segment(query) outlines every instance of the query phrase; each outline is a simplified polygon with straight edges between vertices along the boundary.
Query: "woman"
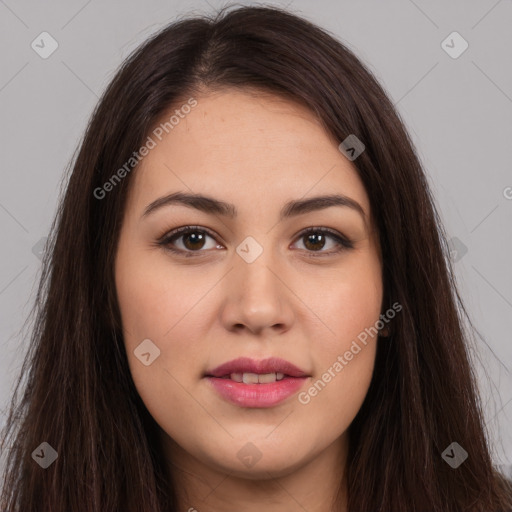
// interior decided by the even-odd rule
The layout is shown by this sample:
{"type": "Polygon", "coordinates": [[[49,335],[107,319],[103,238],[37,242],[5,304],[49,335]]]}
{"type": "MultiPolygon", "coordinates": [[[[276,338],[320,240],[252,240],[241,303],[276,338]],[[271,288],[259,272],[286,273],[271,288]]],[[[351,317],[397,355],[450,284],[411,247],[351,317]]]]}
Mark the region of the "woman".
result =
{"type": "Polygon", "coordinates": [[[493,468],[466,345],[470,337],[463,324],[464,309],[453,278],[445,236],[420,163],[396,111],[373,76],[347,48],[313,24],[278,8],[247,7],[221,11],[215,19],[189,18],[170,25],[150,39],[127,60],[108,87],[90,121],[53,227],[37,301],[37,321],[24,368],[28,375],[26,391],[13,404],[6,432],[12,439],[1,510],[102,511],[255,510],[362,511],[503,511],[512,508],[512,485],[493,468]]]}

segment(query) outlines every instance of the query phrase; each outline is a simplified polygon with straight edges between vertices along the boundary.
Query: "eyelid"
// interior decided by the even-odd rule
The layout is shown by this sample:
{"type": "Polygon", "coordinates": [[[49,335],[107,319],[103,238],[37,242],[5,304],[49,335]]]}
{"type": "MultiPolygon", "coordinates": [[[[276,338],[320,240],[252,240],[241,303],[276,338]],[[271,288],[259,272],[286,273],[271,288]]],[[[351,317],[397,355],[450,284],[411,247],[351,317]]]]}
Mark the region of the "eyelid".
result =
{"type": "Polygon", "coordinates": [[[204,232],[213,238],[215,238],[219,235],[216,234],[208,228],[202,226],[194,225],[187,225],[183,226],[173,229],[168,229],[159,237],[157,239],[158,242],[166,243],[169,239],[181,234],[190,232],[195,231],[200,231],[204,232]]]}
{"type": "Polygon", "coordinates": [[[193,225],[187,225],[165,231],[164,234],[157,238],[156,246],[162,246],[166,250],[179,256],[192,257],[200,257],[209,252],[204,250],[192,251],[188,250],[188,251],[171,247],[170,243],[173,238],[179,239],[182,236],[190,232],[204,232],[213,239],[217,241],[218,235],[209,229],[201,226],[193,225]]]}
{"type": "MultiPolygon", "coordinates": [[[[218,242],[216,234],[208,228],[202,226],[192,225],[181,226],[181,227],[165,231],[164,234],[157,238],[157,246],[163,246],[167,250],[179,255],[188,256],[200,256],[211,251],[209,250],[199,250],[195,251],[179,249],[174,248],[170,246],[170,241],[174,238],[178,239],[185,234],[192,232],[203,232],[218,242]]],[[[321,226],[310,226],[302,230],[295,236],[293,244],[301,238],[309,233],[320,233],[332,238],[338,246],[336,249],[325,251],[313,251],[301,250],[311,257],[320,257],[338,254],[346,250],[352,249],[354,246],[353,241],[349,239],[336,230],[321,226]]]]}

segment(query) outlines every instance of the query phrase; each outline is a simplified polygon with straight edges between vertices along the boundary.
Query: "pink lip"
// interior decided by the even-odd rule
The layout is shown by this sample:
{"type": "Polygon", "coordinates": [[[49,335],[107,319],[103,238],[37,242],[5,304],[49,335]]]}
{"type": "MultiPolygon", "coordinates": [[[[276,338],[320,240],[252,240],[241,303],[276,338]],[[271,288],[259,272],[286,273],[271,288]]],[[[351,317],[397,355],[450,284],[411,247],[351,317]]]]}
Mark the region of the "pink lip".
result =
{"type": "Polygon", "coordinates": [[[288,376],[293,377],[308,377],[306,373],[291,363],[282,359],[273,357],[258,361],[247,357],[241,357],[223,364],[210,371],[206,371],[206,376],[213,377],[223,377],[228,376],[233,373],[254,373],[259,374],[274,373],[283,373],[288,376]]]}
{"type": "Polygon", "coordinates": [[[271,358],[259,361],[248,358],[240,358],[228,362],[208,372],[204,377],[223,398],[240,407],[257,408],[267,408],[278,404],[297,392],[303,385],[309,376],[294,365],[284,360],[276,358],[271,358]],[[249,384],[239,383],[225,377],[233,373],[249,373],[264,374],[273,372],[286,374],[282,380],[265,384],[249,384]]]}

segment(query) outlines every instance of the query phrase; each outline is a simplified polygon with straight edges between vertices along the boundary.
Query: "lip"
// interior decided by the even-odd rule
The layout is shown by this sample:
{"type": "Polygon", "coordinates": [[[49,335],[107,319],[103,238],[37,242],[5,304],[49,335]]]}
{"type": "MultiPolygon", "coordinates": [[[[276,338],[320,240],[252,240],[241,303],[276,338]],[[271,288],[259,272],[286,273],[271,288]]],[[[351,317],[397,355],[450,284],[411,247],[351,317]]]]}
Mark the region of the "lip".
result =
{"type": "Polygon", "coordinates": [[[246,357],[242,357],[223,364],[205,374],[205,378],[213,388],[222,398],[239,407],[254,408],[266,408],[275,406],[299,391],[309,377],[304,371],[287,361],[277,358],[270,358],[258,361],[246,357]],[[233,373],[254,373],[258,374],[275,373],[281,373],[285,374],[283,379],[275,382],[263,384],[247,384],[236,382],[226,377],[233,373]]]}
{"type": "Polygon", "coordinates": [[[308,375],[302,370],[288,361],[278,358],[272,357],[261,360],[256,360],[246,357],[241,357],[225,363],[205,373],[207,377],[224,377],[233,373],[255,373],[259,374],[272,373],[283,373],[288,376],[293,377],[307,377],[308,375]]]}

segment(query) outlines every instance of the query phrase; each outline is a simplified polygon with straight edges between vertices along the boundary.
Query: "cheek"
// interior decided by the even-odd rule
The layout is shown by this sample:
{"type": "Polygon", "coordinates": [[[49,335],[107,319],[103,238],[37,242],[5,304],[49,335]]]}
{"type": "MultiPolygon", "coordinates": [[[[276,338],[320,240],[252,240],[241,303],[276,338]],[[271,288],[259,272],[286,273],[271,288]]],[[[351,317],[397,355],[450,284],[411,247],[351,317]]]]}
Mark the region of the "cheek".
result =
{"type": "Polygon", "coordinates": [[[369,282],[365,288],[360,282],[344,285],[331,294],[331,299],[323,309],[325,321],[333,332],[323,339],[317,339],[312,355],[314,361],[315,373],[309,386],[299,396],[299,402],[310,412],[309,417],[310,427],[322,429],[326,435],[337,435],[347,429],[359,410],[367,393],[373,374],[378,336],[376,324],[379,320],[381,299],[380,288],[369,282]]]}
{"type": "Polygon", "coordinates": [[[312,309],[319,312],[319,316],[327,329],[322,329],[324,335],[315,337],[315,342],[312,354],[316,371],[310,385],[299,398],[299,402],[315,414],[311,413],[311,423],[324,423],[342,431],[348,427],[362,405],[372,378],[375,360],[378,335],[376,325],[380,318],[382,298],[382,284],[378,260],[372,256],[358,260],[354,265],[337,272],[336,279],[332,278],[330,287],[322,294],[311,296],[315,301],[312,309]]]}
{"type": "Polygon", "coordinates": [[[360,409],[365,398],[372,378],[376,351],[376,340],[370,342],[365,346],[358,342],[359,348],[354,345],[348,351],[352,360],[348,360],[344,347],[339,351],[330,353],[329,362],[323,368],[323,372],[311,380],[311,384],[299,396],[299,403],[303,406],[308,418],[309,428],[323,432],[325,436],[333,439],[348,429],[360,409]]]}
{"type": "MultiPolygon", "coordinates": [[[[383,293],[380,262],[374,252],[366,251],[351,257],[343,265],[315,280],[316,286],[312,287],[310,281],[300,293],[307,298],[307,304],[315,314],[322,322],[322,336],[313,338],[320,342],[322,349],[317,352],[332,358],[333,354],[348,350],[351,340],[355,339],[364,329],[374,325],[379,319],[381,312],[383,293]]],[[[324,364],[328,362],[323,356],[322,359],[324,364]]]]}
{"type": "Polygon", "coordinates": [[[177,408],[190,407],[192,402],[188,391],[190,387],[190,362],[198,358],[190,351],[195,350],[187,337],[191,327],[187,313],[192,307],[189,303],[189,298],[176,294],[176,289],[182,289],[172,278],[162,279],[161,270],[154,266],[140,265],[140,259],[138,265],[135,260],[131,266],[125,261],[117,267],[116,277],[119,306],[121,313],[125,345],[131,377],[141,399],[151,415],[160,426],[166,426],[168,433],[176,434],[189,428],[171,413],[177,408]],[[145,343],[148,348],[143,351],[139,350],[143,341],[149,339],[153,345],[145,343]],[[137,357],[149,352],[150,357],[137,357]]]}
{"type": "Polygon", "coordinates": [[[161,343],[172,337],[176,337],[176,333],[183,329],[183,325],[187,323],[187,315],[205,292],[198,287],[193,285],[186,276],[186,272],[170,272],[169,267],[161,264],[153,258],[149,258],[141,252],[138,256],[135,252],[130,258],[121,259],[116,266],[116,285],[123,326],[131,342],[147,338],[154,339],[156,343],[161,343]]]}
{"type": "Polygon", "coordinates": [[[123,328],[125,347],[133,380],[141,397],[150,411],[157,413],[162,404],[180,403],[184,400],[183,387],[191,388],[195,375],[191,374],[192,361],[200,362],[201,348],[200,343],[190,343],[191,333],[195,333],[200,327],[194,314],[194,308],[201,306],[200,302],[207,290],[208,283],[198,286],[192,285],[184,272],[169,273],[169,267],[164,268],[153,260],[144,263],[144,254],[132,251],[130,256],[119,260],[116,265],[116,287],[123,328]],[[147,350],[139,350],[140,346],[148,346],[147,350]],[[137,357],[148,352],[149,357],[137,357]]]}

